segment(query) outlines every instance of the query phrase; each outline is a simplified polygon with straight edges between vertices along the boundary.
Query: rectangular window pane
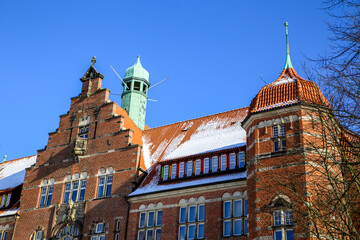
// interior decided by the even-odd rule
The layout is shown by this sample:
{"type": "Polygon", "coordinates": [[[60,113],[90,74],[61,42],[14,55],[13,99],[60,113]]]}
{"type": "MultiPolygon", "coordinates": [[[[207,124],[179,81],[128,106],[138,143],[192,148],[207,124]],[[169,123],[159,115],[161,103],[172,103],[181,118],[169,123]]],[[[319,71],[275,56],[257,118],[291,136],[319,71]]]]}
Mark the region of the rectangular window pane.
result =
{"type": "Polygon", "coordinates": [[[245,152],[243,151],[238,153],[239,168],[241,168],[245,167],[245,152]]]}
{"type": "Polygon", "coordinates": [[[162,212],[163,214],[162,210],[158,210],[160,211],[157,211],[156,226],[161,226],[162,224],[162,212]]]}
{"type": "Polygon", "coordinates": [[[294,239],[293,235],[293,231],[291,228],[290,230],[286,230],[286,240],[293,240],[294,239]]]}
{"type": "Polygon", "coordinates": [[[144,240],[145,236],[145,234],[144,230],[142,230],[138,232],[138,240],[144,240]]]}
{"type": "Polygon", "coordinates": [[[273,137],[278,137],[278,126],[273,126],[273,137]]]}
{"type": "Polygon", "coordinates": [[[187,239],[191,240],[189,239],[195,239],[195,225],[189,225],[188,228],[188,234],[187,239]]]}
{"type": "Polygon", "coordinates": [[[83,201],[84,200],[86,185],[87,181],[85,180],[81,181],[80,193],[79,200],[79,201],[83,201]]]}
{"type": "Polygon", "coordinates": [[[198,221],[204,221],[205,219],[205,205],[199,205],[198,208],[198,221]]]}
{"type": "Polygon", "coordinates": [[[72,192],[72,201],[75,202],[77,201],[77,195],[78,191],[79,183],[78,181],[74,181],[73,183],[72,192]]]}
{"type": "Polygon", "coordinates": [[[218,170],[218,156],[214,156],[213,158],[212,156],[212,172],[217,172],[218,170]]]}
{"type": "Polygon", "coordinates": [[[168,179],[169,171],[169,166],[167,165],[164,166],[164,171],[163,180],[167,180],[168,179]]]}
{"type": "Polygon", "coordinates": [[[286,132],[285,125],[281,125],[280,128],[280,136],[285,136],[286,132]]]}
{"type": "Polygon", "coordinates": [[[188,218],[188,222],[195,222],[196,212],[196,206],[190,206],[189,209],[188,218]]]}
{"type": "Polygon", "coordinates": [[[233,235],[241,235],[242,233],[242,220],[240,219],[235,219],[233,222],[233,235]]]}
{"type": "Polygon", "coordinates": [[[179,234],[178,239],[181,240],[185,240],[186,230],[186,226],[182,225],[184,226],[180,226],[179,229],[179,234]]]}
{"type": "Polygon", "coordinates": [[[244,221],[244,234],[248,234],[248,229],[247,218],[245,218],[244,221]]]}
{"type": "Polygon", "coordinates": [[[113,177],[114,176],[111,175],[107,176],[106,189],[106,194],[105,196],[107,197],[111,195],[111,190],[113,177]]]}
{"type": "MultiPolygon", "coordinates": [[[[42,187],[41,190],[40,198],[39,207],[43,207],[45,204],[46,192],[47,188],[46,187],[42,187]]],[[[5,201],[5,195],[4,195],[2,200],[5,201]]],[[[2,203],[1,205],[3,205],[2,203]]]]}
{"type": "Polygon", "coordinates": [[[204,237],[204,224],[198,224],[197,235],[197,239],[203,239],[204,237]]]}
{"type": "Polygon", "coordinates": [[[273,216],[274,226],[278,226],[282,224],[281,221],[281,211],[274,211],[273,216]]]}
{"type": "Polygon", "coordinates": [[[11,195],[12,194],[8,194],[7,197],[5,207],[8,207],[10,203],[11,195]]]}
{"type": "Polygon", "coordinates": [[[242,216],[242,200],[235,200],[233,204],[234,204],[233,207],[233,217],[238,217],[242,216]]]}
{"type": "Polygon", "coordinates": [[[139,224],[139,228],[144,228],[145,226],[146,213],[145,212],[141,212],[143,213],[140,213],[139,224]]]}
{"type": "Polygon", "coordinates": [[[181,223],[185,223],[186,221],[186,207],[181,207],[180,210],[180,217],[179,222],[181,223]]]}
{"type": "Polygon", "coordinates": [[[204,161],[204,169],[203,173],[205,174],[209,173],[209,158],[205,158],[204,161]]]}
{"type": "Polygon", "coordinates": [[[291,225],[293,224],[293,220],[292,211],[285,211],[285,224],[287,225],[291,225]]]}
{"type": "Polygon", "coordinates": [[[244,199],[244,216],[247,216],[248,212],[247,214],[247,199],[244,199]]]}
{"type": "Polygon", "coordinates": [[[281,151],[285,151],[286,149],[286,141],[287,140],[283,139],[281,141],[281,151]]]}
{"type": "Polygon", "coordinates": [[[273,142],[273,150],[274,152],[278,152],[279,150],[279,143],[277,139],[273,142]]]}
{"type": "Polygon", "coordinates": [[[152,210],[152,212],[148,212],[148,216],[147,227],[153,227],[154,225],[154,218],[155,214],[152,210]]]}
{"type": "Polygon", "coordinates": [[[175,179],[176,178],[177,168],[177,164],[172,164],[171,173],[171,179],[175,179]]]}
{"type": "Polygon", "coordinates": [[[70,193],[71,183],[66,183],[65,187],[64,198],[64,203],[68,203],[70,195],[70,193]]]}
{"type": "Polygon", "coordinates": [[[192,161],[188,161],[187,164],[187,176],[192,176],[193,170],[193,162],[192,161]]]}
{"type": "Polygon", "coordinates": [[[48,189],[48,193],[46,202],[46,206],[49,206],[51,203],[53,191],[53,186],[49,186],[48,189]]]}
{"type": "Polygon", "coordinates": [[[282,240],[282,231],[280,230],[276,231],[274,233],[274,240],[282,240]]]}
{"type": "Polygon", "coordinates": [[[223,217],[226,218],[230,218],[231,216],[231,202],[229,201],[225,202],[224,201],[223,213],[223,217]]]}
{"type": "Polygon", "coordinates": [[[235,169],[236,156],[235,153],[231,153],[229,157],[229,162],[230,164],[229,168],[231,169],[235,169]]]}
{"type": "Polygon", "coordinates": [[[6,231],[5,230],[4,235],[2,240],[7,240],[7,238],[8,232],[6,231]]]}
{"type": "Polygon", "coordinates": [[[230,236],[231,234],[231,221],[224,221],[223,224],[223,236],[230,236]]]}
{"type": "Polygon", "coordinates": [[[116,231],[120,231],[121,226],[121,222],[119,219],[116,223],[116,231]]]}
{"type": "Polygon", "coordinates": [[[225,171],[227,167],[227,156],[225,155],[221,155],[221,171],[225,171]]]}
{"type": "Polygon", "coordinates": [[[185,166],[184,162],[181,162],[179,165],[179,178],[183,178],[184,176],[184,164],[185,166]]]}
{"type": "Polygon", "coordinates": [[[197,161],[196,159],[195,166],[195,175],[200,175],[201,169],[201,161],[199,158],[197,161]]]}
{"type": "Polygon", "coordinates": [[[153,240],[153,229],[148,229],[146,233],[146,240],[153,240]]]}
{"type": "Polygon", "coordinates": [[[155,230],[155,238],[153,239],[157,240],[160,240],[161,238],[161,229],[159,228],[155,230]]]}
{"type": "Polygon", "coordinates": [[[103,197],[104,189],[105,177],[99,177],[98,189],[98,193],[97,197],[99,198],[103,197]]]}

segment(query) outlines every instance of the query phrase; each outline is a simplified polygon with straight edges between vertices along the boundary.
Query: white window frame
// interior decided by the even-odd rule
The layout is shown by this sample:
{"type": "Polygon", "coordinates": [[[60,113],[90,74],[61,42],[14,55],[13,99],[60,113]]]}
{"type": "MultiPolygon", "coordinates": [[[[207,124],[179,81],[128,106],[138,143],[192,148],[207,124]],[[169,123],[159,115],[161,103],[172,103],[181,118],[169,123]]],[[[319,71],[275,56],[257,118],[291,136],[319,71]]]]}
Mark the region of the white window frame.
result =
{"type": "Polygon", "coordinates": [[[220,170],[222,171],[226,171],[227,169],[227,156],[228,155],[225,154],[221,155],[220,159],[221,159],[220,161],[221,165],[220,170]]]}
{"type": "Polygon", "coordinates": [[[210,169],[210,158],[206,157],[205,159],[204,157],[204,169],[203,173],[206,174],[208,174],[210,169]]]}
{"type": "Polygon", "coordinates": [[[177,174],[177,164],[175,163],[176,164],[172,164],[171,169],[171,179],[175,179],[177,174]]]}
{"type": "Polygon", "coordinates": [[[76,179],[69,181],[65,182],[65,185],[63,203],[69,203],[70,200],[74,201],[73,202],[77,202],[82,201],[85,199],[81,200],[80,199],[82,187],[82,183],[85,182],[84,198],[85,198],[85,194],[87,181],[86,179],[76,179]],[[67,201],[65,201],[66,199],[66,193],[69,193],[69,197],[68,197],[67,201]],[[74,193],[76,193],[75,200],[73,199],[74,193]],[[70,186],[70,188],[68,190],[67,187],[68,183],[70,186]],[[75,190],[74,185],[77,184],[77,188],[75,190]]]}
{"type": "Polygon", "coordinates": [[[212,159],[212,169],[211,167],[212,173],[217,172],[218,172],[219,168],[219,160],[218,156],[213,156],[212,159]]]}
{"type": "Polygon", "coordinates": [[[244,236],[248,235],[247,216],[247,212],[244,210],[248,207],[244,205],[247,204],[247,198],[233,198],[235,199],[224,200],[223,203],[223,237],[236,236],[244,236]],[[240,220],[240,234],[235,234],[235,223],[240,220]],[[240,204],[240,215],[236,215],[235,212],[235,202],[241,203],[240,204]],[[226,224],[229,224],[230,228],[230,235],[226,234],[225,232],[225,228],[226,224]],[[226,206],[230,207],[229,208],[229,212],[226,211],[226,206]]]}
{"type": "Polygon", "coordinates": [[[234,153],[230,153],[229,156],[229,169],[231,170],[236,168],[236,154],[234,153]]]}
{"type": "Polygon", "coordinates": [[[138,229],[137,238],[139,240],[147,239],[148,237],[148,232],[152,230],[152,238],[150,239],[156,239],[159,229],[160,231],[160,237],[161,235],[162,220],[163,218],[161,216],[161,223],[159,224],[158,225],[159,213],[163,214],[163,209],[150,209],[152,210],[148,210],[140,212],[139,217],[138,229]],[[149,224],[149,219],[150,221],[149,215],[153,213],[153,220],[152,224],[149,224]],[[143,226],[141,225],[142,215],[144,220],[144,224],[143,226]],[[140,238],[140,233],[143,233],[144,238],[140,238]]]}
{"type": "Polygon", "coordinates": [[[185,174],[185,163],[184,162],[180,162],[179,165],[179,178],[183,178],[185,174]]]}
{"type": "Polygon", "coordinates": [[[201,171],[201,159],[197,159],[195,162],[195,175],[200,175],[201,171]]]}
{"type": "Polygon", "coordinates": [[[106,174],[98,176],[97,196],[97,198],[106,198],[111,196],[112,185],[113,181],[113,174],[106,174]],[[103,178],[104,178],[104,183],[100,185],[100,179],[103,178]],[[111,194],[107,195],[108,189],[110,186],[110,193],[111,194]],[[102,192],[100,190],[101,185],[103,187],[102,192]],[[109,182],[109,179],[111,179],[111,182],[109,182]],[[102,194],[100,196],[99,193],[101,193],[102,194]]]}
{"type": "Polygon", "coordinates": [[[179,225],[178,240],[182,239],[180,235],[182,227],[184,229],[184,233],[185,235],[184,239],[203,239],[205,235],[205,229],[206,211],[205,204],[201,203],[197,204],[196,204],[180,206],[179,211],[179,225]],[[189,236],[190,226],[194,226],[194,238],[189,238],[189,236]],[[199,227],[201,224],[204,228],[202,233],[203,237],[199,236],[199,227]],[[199,209],[201,208],[203,207],[204,214],[203,219],[200,219],[200,213],[199,209]],[[191,208],[192,209],[194,209],[194,219],[190,219],[191,208]],[[185,215],[184,221],[181,221],[183,215],[184,217],[185,215]]]}
{"type": "Polygon", "coordinates": [[[163,170],[164,168],[163,175],[163,180],[168,180],[169,174],[169,165],[164,165],[163,170]]]}
{"type": "Polygon", "coordinates": [[[193,172],[193,161],[191,160],[187,162],[187,168],[186,175],[189,176],[187,177],[192,176],[193,172]]]}

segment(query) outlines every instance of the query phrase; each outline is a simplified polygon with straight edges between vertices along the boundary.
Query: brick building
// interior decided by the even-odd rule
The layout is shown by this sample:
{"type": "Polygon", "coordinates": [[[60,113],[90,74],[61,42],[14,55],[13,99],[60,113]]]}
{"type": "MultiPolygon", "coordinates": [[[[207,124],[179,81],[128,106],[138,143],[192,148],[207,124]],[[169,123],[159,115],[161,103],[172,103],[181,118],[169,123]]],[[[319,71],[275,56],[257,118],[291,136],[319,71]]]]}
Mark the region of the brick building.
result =
{"type": "MultiPolygon", "coordinates": [[[[49,134],[48,144],[44,149],[38,150],[36,161],[26,172],[15,229],[12,239],[81,239],[88,240],[116,239],[258,239],[307,239],[303,228],[295,223],[298,216],[293,212],[292,197],[282,188],[269,193],[267,188],[275,183],[270,173],[285,171],[305,171],[302,162],[306,160],[304,135],[309,121],[306,116],[311,105],[329,105],[317,85],[298,76],[291,64],[288,43],[285,67],[278,79],[262,88],[248,107],[150,129],[145,124],[147,93],[150,85],[149,74],[142,66],[139,57],[134,66],[127,69],[123,82],[122,107],[109,99],[109,90],[101,87],[104,76],[95,69],[95,57],[90,67],[81,79],[82,87],[81,93],[72,99],[69,111],[60,117],[59,127],[49,134]]],[[[309,180],[305,176],[296,180],[305,184],[309,180]]]]}

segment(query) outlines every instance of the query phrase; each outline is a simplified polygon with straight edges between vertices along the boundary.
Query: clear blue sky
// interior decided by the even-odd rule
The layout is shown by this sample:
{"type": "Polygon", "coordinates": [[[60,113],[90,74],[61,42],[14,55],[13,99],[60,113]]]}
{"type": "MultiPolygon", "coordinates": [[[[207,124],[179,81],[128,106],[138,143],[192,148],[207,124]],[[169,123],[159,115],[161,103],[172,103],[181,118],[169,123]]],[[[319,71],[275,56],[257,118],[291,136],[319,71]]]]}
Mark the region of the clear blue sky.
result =
{"type": "MultiPolygon", "coordinates": [[[[159,102],[148,102],[146,124],[153,127],[248,106],[250,102],[264,84],[260,76],[268,83],[274,81],[282,70],[285,59],[285,39],[283,23],[288,20],[291,55],[293,65],[300,75],[303,75],[302,64],[307,61],[305,56],[315,57],[327,48],[329,34],[326,23],[328,17],[321,9],[323,1],[305,0],[279,0],[275,1],[263,0],[244,1],[236,0],[204,0],[82,1],[53,1],[37,0],[35,1],[0,1],[0,32],[0,64],[1,76],[0,161],[6,153],[9,160],[34,154],[47,144],[48,133],[57,130],[60,115],[69,111],[70,98],[78,95],[81,89],[80,79],[91,64],[92,55],[97,57],[96,67],[105,77],[102,86],[119,95],[122,91],[121,83],[110,68],[111,64],[122,77],[127,67],[135,63],[137,55],[141,55],[142,64],[150,72],[150,81],[153,85],[169,75],[171,79],[149,91],[149,97],[159,102]]],[[[111,100],[121,103],[120,96],[112,95],[111,100]]]]}

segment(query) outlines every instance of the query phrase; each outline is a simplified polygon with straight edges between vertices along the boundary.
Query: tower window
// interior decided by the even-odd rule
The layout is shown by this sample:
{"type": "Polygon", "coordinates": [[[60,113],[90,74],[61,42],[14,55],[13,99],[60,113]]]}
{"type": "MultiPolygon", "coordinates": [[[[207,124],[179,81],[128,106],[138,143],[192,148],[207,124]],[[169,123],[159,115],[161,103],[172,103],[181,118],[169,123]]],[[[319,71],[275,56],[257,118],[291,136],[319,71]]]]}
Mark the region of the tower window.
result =
{"type": "Polygon", "coordinates": [[[127,86],[126,90],[130,91],[131,89],[131,82],[127,82],[126,85],[127,86]]]}
{"type": "Polygon", "coordinates": [[[277,126],[273,126],[273,152],[285,151],[286,149],[286,130],[285,125],[275,125],[277,126]]]}
{"type": "Polygon", "coordinates": [[[134,90],[140,91],[140,82],[136,82],[138,81],[134,82],[134,90]]]}
{"type": "Polygon", "coordinates": [[[142,89],[143,93],[145,93],[146,95],[147,89],[147,85],[143,84],[143,91],[142,89]]]}

